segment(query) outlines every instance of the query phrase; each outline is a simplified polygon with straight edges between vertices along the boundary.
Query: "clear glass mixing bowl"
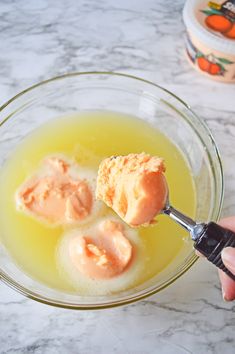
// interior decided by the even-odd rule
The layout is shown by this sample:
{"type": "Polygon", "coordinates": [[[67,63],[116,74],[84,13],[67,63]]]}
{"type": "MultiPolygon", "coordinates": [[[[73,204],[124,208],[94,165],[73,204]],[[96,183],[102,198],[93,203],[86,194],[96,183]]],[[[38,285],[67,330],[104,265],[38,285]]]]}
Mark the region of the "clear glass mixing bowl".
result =
{"type": "MultiPolygon", "coordinates": [[[[194,114],[187,104],[173,94],[159,86],[147,81],[131,76],[122,74],[99,72],[69,74],[42,82],[27,89],[20,93],[3,105],[0,109],[0,167],[9,156],[23,137],[42,124],[59,116],[86,110],[102,110],[115,111],[136,116],[155,126],[171,139],[182,152],[190,167],[195,182],[197,203],[196,208],[196,220],[218,220],[221,208],[223,196],[223,176],[221,162],[217,148],[212,136],[205,123],[194,114]]],[[[18,268],[2,244],[0,247],[0,276],[2,280],[12,287],[28,297],[51,305],[77,309],[90,309],[105,308],[129,303],[155,293],[169,285],[190,268],[197,258],[194,253],[192,243],[186,243],[185,247],[166,269],[147,282],[133,289],[113,295],[89,297],[69,294],[52,289],[31,278],[18,268]]]]}

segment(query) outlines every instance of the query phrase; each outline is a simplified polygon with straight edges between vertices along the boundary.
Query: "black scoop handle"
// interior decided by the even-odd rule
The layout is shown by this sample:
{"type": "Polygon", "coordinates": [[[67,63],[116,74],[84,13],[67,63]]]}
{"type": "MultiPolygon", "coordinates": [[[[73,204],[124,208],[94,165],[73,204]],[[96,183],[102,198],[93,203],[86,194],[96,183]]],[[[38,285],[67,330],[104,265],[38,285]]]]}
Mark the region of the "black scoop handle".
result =
{"type": "Polygon", "coordinates": [[[209,222],[205,227],[203,232],[195,242],[193,247],[202,254],[211,262],[219,268],[223,270],[227,275],[235,281],[235,277],[225,266],[222,260],[221,255],[223,248],[228,247],[235,247],[235,233],[230,230],[224,228],[213,222],[209,222]]]}

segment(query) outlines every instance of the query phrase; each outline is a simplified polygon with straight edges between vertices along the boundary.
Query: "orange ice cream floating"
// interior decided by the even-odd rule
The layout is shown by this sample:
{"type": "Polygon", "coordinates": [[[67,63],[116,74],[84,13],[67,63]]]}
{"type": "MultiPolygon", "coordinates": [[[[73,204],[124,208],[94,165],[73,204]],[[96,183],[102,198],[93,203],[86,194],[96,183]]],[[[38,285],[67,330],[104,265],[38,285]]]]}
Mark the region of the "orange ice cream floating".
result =
{"type": "Polygon", "coordinates": [[[73,171],[73,165],[64,159],[56,157],[49,157],[43,161],[41,168],[38,172],[30,178],[21,186],[16,195],[16,200],[19,211],[20,210],[26,211],[35,217],[56,224],[70,223],[82,221],[90,215],[93,204],[93,197],[91,188],[87,180],[79,177],[78,174],[73,171]]]}
{"type": "Polygon", "coordinates": [[[132,255],[132,246],[129,240],[125,236],[124,229],[122,225],[116,221],[113,221],[108,219],[100,223],[86,234],[84,230],[84,235],[73,238],[70,243],[69,250],[71,259],[75,267],[83,274],[94,279],[102,279],[111,278],[122,273],[130,262],[132,255]]]}

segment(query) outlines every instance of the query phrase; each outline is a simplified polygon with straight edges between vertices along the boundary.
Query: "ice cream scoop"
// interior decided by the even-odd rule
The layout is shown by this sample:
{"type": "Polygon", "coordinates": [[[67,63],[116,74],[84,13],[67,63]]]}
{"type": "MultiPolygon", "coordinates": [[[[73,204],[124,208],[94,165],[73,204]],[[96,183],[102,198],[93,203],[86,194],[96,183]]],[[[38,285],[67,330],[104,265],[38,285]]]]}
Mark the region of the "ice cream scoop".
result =
{"type": "Polygon", "coordinates": [[[226,268],[222,260],[221,255],[223,248],[228,247],[235,247],[235,233],[230,230],[224,228],[217,224],[213,222],[205,223],[198,223],[178,210],[171,206],[168,198],[165,206],[160,213],[167,215],[180,225],[185,228],[189,232],[191,237],[194,242],[194,248],[207,258],[208,260],[219,268],[223,270],[229,277],[235,280],[235,276],[226,268]]]}
{"type": "Polygon", "coordinates": [[[139,154],[130,154],[126,156],[114,156],[106,159],[101,162],[98,173],[96,193],[97,198],[102,200],[109,206],[127,223],[132,227],[143,226],[147,226],[154,222],[154,218],[159,214],[166,214],[189,232],[194,243],[194,248],[206,257],[211,262],[221,269],[235,281],[235,276],[226,268],[222,261],[221,254],[223,248],[228,247],[235,247],[235,233],[220,226],[214,222],[204,223],[198,223],[174,208],[170,203],[167,182],[164,175],[165,169],[163,159],[157,157],[153,157],[144,153],[139,154]]]}

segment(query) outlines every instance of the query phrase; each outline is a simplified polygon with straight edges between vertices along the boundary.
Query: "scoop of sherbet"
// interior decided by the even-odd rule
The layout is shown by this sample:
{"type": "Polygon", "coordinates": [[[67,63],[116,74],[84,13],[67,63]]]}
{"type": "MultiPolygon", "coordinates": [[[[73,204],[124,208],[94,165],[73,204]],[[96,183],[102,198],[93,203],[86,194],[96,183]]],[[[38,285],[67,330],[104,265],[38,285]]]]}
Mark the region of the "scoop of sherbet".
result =
{"type": "Polygon", "coordinates": [[[149,225],[165,206],[168,192],[166,180],[164,174],[165,168],[163,159],[158,157],[143,153],[137,154],[132,153],[126,156],[115,156],[107,158],[101,162],[98,172],[96,192],[96,198],[101,200],[114,210],[126,223],[133,227],[144,225],[149,225]]]}
{"type": "Polygon", "coordinates": [[[37,218],[51,222],[60,224],[67,223],[71,223],[84,220],[90,215],[93,204],[93,199],[91,187],[87,181],[76,174],[71,169],[75,167],[64,159],[57,157],[50,157],[45,159],[37,172],[22,184],[16,195],[17,209],[27,212],[37,218]]]}
{"type": "Polygon", "coordinates": [[[131,259],[132,255],[132,245],[126,237],[122,223],[110,220],[106,220],[94,226],[88,233],[80,234],[71,240],[69,247],[69,251],[71,259],[75,267],[83,274],[93,279],[104,279],[111,278],[120,274],[125,270],[131,259]]]}

